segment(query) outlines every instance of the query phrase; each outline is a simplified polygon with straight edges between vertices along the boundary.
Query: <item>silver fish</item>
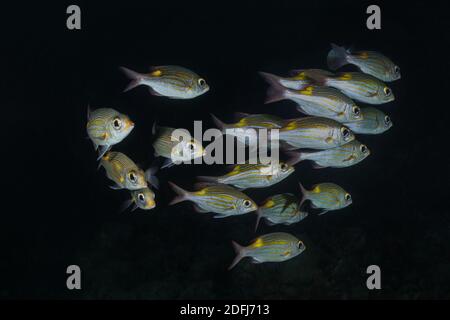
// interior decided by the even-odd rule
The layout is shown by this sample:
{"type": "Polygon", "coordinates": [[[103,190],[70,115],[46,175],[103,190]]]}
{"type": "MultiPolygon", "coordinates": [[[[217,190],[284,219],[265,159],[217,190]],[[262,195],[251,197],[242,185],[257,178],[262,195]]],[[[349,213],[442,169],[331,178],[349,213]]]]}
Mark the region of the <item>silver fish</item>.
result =
{"type": "Polygon", "coordinates": [[[317,168],[332,167],[337,168],[348,167],[356,164],[360,162],[368,156],[370,152],[366,145],[363,144],[356,140],[350,142],[341,146],[330,149],[313,152],[290,152],[291,159],[289,163],[294,164],[304,160],[310,160],[314,162],[313,168],[317,168]]]}
{"type": "Polygon", "coordinates": [[[287,121],[285,126],[279,130],[279,139],[293,148],[329,149],[352,141],[355,137],[351,130],[346,126],[338,122],[331,119],[320,117],[305,117],[287,121]]]}
{"type": "Polygon", "coordinates": [[[361,109],[364,117],[363,121],[351,123],[346,124],[350,129],[356,133],[361,134],[380,134],[386,131],[391,128],[393,124],[389,116],[377,109],[372,107],[365,107],[361,109]]]}
{"type": "Polygon", "coordinates": [[[327,212],[332,210],[336,210],[344,208],[352,204],[352,198],[350,194],[341,187],[333,183],[322,183],[314,185],[311,190],[306,190],[301,183],[299,183],[303,196],[300,206],[307,200],[311,201],[312,207],[319,209],[325,209],[318,215],[321,215],[327,212]]]}
{"type": "Polygon", "coordinates": [[[222,176],[216,177],[199,176],[198,179],[208,182],[218,183],[232,185],[242,190],[249,188],[264,188],[275,184],[283,180],[295,171],[294,167],[284,162],[280,161],[281,162],[266,164],[240,164],[233,166],[233,169],[228,173],[222,176]]]}
{"type": "MultiPolygon", "coordinates": [[[[192,137],[191,137],[189,141],[180,140],[178,136],[173,135],[175,128],[161,127],[154,124],[152,131],[156,138],[153,143],[154,153],[156,157],[160,156],[167,159],[162,167],[168,167],[177,162],[183,162],[195,159],[204,156],[205,151],[201,143],[192,137]]],[[[187,129],[185,134],[188,134],[187,129]]]]}
{"type": "Polygon", "coordinates": [[[302,241],[290,234],[281,232],[267,234],[257,238],[247,247],[242,246],[232,240],[233,246],[236,252],[236,257],[228,269],[229,270],[233,268],[239,261],[245,257],[250,257],[254,263],[275,262],[282,262],[293,258],[305,251],[306,247],[302,241]]]}
{"type": "Polygon", "coordinates": [[[182,67],[176,66],[159,66],[157,67],[152,67],[150,73],[146,74],[141,74],[123,67],[121,69],[132,81],[124,91],[130,90],[140,85],[149,86],[151,94],[159,96],[164,96],[175,99],[191,99],[203,94],[209,90],[209,86],[205,80],[192,71],[182,67]]]}
{"type": "Polygon", "coordinates": [[[389,82],[397,80],[401,78],[400,68],[396,65],[388,58],[382,54],[374,51],[363,51],[353,52],[337,45],[331,44],[332,48],[328,55],[327,60],[329,68],[335,70],[347,64],[351,64],[355,65],[363,72],[371,75],[383,81],[389,82]]]}
{"type": "Polygon", "coordinates": [[[118,152],[107,152],[101,159],[99,166],[103,166],[106,171],[107,177],[116,183],[116,186],[110,188],[117,189],[122,189],[135,190],[145,188],[147,187],[146,174],[142,169],[138,168],[136,164],[129,158],[125,154],[118,152]]]}
{"type": "Polygon", "coordinates": [[[172,205],[184,201],[191,201],[195,203],[194,207],[196,211],[206,213],[211,212],[216,214],[213,218],[221,218],[243,214],[257,210],[257,204],[245,194],[231,186],[218,184],[197,184],[200,190],[190,192],[183,189],[171,182],[169,182],[170,187],[179,195],[171,201],[169,205],[172,205]]]}
{"type": "Polygon", "coordinates": [[[93,111],[88,106],[87,125],[86,125],[88,136],[92,141],[96,150],[99,149],[99,153],[98,160],[114,145],[120,142],[130,134],[134,127],[134,124],[127,115],[125,115],[111,108],[100,108],[93,111]]]}
{"type": "Polygon", "coordinates": [[[329,118],[341,122],[350,122],[363,120],[360,109],[353,101],[338,90],[333,88],[314,85],[308,85],[298,90],[289,89],[282,86],[277,81],[266,74],[262,74],[271,86],[268,91],[266,103],[278,101],[285,99],[291,100],[297,103],[297,110],[308,115],[323,117],[329,118]]]}
{"type": "Polygon", "coordinates": [[[272,196],[268,198],[258,207],[257,214],[257,220],[255,230],[256,231],[258,227],[261,218],[267,219],[266,220],[269,225],[279,224],[283,224],[288,225],[296,223],[302,220],[308,216],[308,213],[300,210],[300,202],[294,195],[289,193],[279,194],[272,196]]]}
{"type": "Polygon", "coordinates": [[[384,104],[395,100],[395,98],[391,88],[378,79],[368,74],[357,72],[349,72],[339,73],[335,75],[331,74],[328,72],[324,73],[320,70],[312,70],[305,73],[314,80],[316,84],[336,88],[352,99],[370,104],[384,104]]]}

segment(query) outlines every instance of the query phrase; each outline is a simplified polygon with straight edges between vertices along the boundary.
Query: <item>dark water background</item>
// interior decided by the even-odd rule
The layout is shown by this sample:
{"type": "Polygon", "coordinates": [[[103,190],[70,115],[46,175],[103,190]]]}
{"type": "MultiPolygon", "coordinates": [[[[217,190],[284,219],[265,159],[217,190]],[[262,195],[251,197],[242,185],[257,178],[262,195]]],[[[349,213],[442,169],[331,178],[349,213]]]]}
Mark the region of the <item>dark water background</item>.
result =
{"type": "Polygon", "coordinates": [[[151,2],[114,4],[81,1],[82,31],[68,31],[65,27],[65,4],[14,8],[3,12],[4,52],[2,86],[5,90],[1,104],[7,112],[2,122],[6,127],[4,138],[4,186],[9,190],[3,202],[0,242],[0,298],[99,298],[194,299],[247,298],[297,299],[314,298],[450,298],[450,219],[447,201],[449,186],[449,162],[445,155],[448,144],[448,80],[448,50],[443,39],[448,30],[448,14],[443,2],[382,3],[382,30],[368,31],[365,26],[367,2],[346,1],[276,1],[269,5],[256,1],[238,4],[156,4],[151,2]],[[103,170],[97,171],[93,145],[85,138],[86,106],[88,102],[94,107],[113,107],[129,115],[137,124],[132,134],[115,148],[146,167],[153,161],[151,127],[154,121],[167,126],[193,128],[193,120],[204,120],[204,127],[214,127],[208,114],[213,113],[225,121],[231,121],[233,112],[271,113],[288,118],[299,116],[292,101],[263,105],[266,85],[256,72],[262,70],[281,75],[294,68],[326,68],[326,56],[332,42],[383,52],[401,67],[402,79],[391,84],[397,100],[380,108],[391,116],[395,126],[380,136],[357,136],[373,152],[365,161],[351,168],[314,170],[307,161],[299,164],[295,173],[281,183],[266,189],[247,191],[258,202],[275,193],[289,192],[298,193],[297,180],[306,186],[325,181],[338,183],[352,194],[354,203],[346,209],[321,216],[312,215],[297,225],[269,227],[265,224],[254,234],[255,215],[251,214],[224,219],[216,219],[194,212],[189,202],[167,207],[174,194],[165,183],[169,180],[189,189],[198,175],[223,174],[224,166],[179,166],[160,172],[162,187],[156,194],[157,208],[149,212],[119,213],[118,208],[128,197],[128,192],[110,190],[103,170]],[[146,72],[151,65],[182,64],[206,78],[212,90],[195,100],[172,100],[151,96],[144,87],[121,93],[128,80],[117,70],[120,65],[146,72]],[[305,242],[307,249],[302,255],[285,263],[253,265],[246,259],[230,272],[226,270],[234,256],[230,240],[246,244],[258,235],[277,231],[290,232],[305,242]],[[82,290],[74,293],[65,288],[66,266],[78,264],[82,271],[82,290]],[[366,267],[373,264],[380,265],[382,272],[382,290],[369,292],[366,287],[366,267]]]}

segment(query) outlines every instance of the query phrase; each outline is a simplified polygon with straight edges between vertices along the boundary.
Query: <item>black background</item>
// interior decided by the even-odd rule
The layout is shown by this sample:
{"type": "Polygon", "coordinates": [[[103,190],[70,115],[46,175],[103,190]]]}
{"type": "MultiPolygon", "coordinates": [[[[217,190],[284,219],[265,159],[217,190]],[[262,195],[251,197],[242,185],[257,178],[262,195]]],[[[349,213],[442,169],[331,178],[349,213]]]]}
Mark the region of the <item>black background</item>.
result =
{"type": "Polygon", "coordinates": [[[448,135],[448,52],[446,36],[448,32],[448,12],[443,2],[378,3],[382,10],[382,30],[371,31],[366,28],[368,2],[344,1],[277,1],[270,4],[254,1],[231,4],[129,2],[118,4],[81,1],[82,31],[71,31],[66,29],[66,5],[22,4],[2,10],[3,68],[2,84],[3,128],[3,180],[4,192],[0,238],[0,298],[236,299],[375,298],[399,299],[450,298],[450,220],[447,200],[449,188],[448,135]],[[326,56],[332,42],[383,52],[401,67],[402,79],[391,84],[397,100],[380,108],[391,116],[395,125],[383,135],[357,137],[373,151],[369,158],[351,168],[314,170],[308,162],[299,164],[295,174],[272,188],[248,191],[249,195],[258,202],[275,193],[288,192],[298,193],[297,180],[308,186],[318,182],[330,181],[340,184],[352,194],[354,203],[346,209],[319,217],[314,214],[297,225],[269,227],[263,224],[256,235],[253,231],[255,220],[254,214],[218,220],[193,211],[189,203],[167,206],[173,195],[165,182],[173,181],[189,190],[197,175],[217,175],[225,172],[222,166],[180,166],[162,171],[159,175],[162,185],[157,194],[157,209],[148,212],[118,213],[119,206],[128,198],[127,192],[110,190],[103,170],[97,171],[96,155],[85,131],[87,103],[94,107],[112,107],[129,115],[137,124],[132,134],[114,148],[127,154],[145,168],[153,161],[151,126],[155,120],[164,125],[193,129],[193,120],[204,120],[204,127],[213,127],[209,116],[211,112],[226,121],[231,121],[233,112],[271,113],[290,118],[298,116],[293,103],[287,101],[264,105],[265,84],[256,72],[262,70],[282,75],[294,68],[326,68],[326,56]],[[122,65],[144,73],[151,65],[182,64],[206,78],[212,89],[207,94],[192,100],[173,100],[151,96],[143,86],[122,94],[127,81],[117,68],[122,65]],[[229,273],[226,269],[234,257],[230,240],[246,244],[257,235],[276,231],[285,231],[296,235],[305,242],[307,249],[302,255],[285,263],[255,265],[245,260],[229,273]],[[66,267],[73,263],[82,268],[82,291],[66,290],[66,267]],[[370,291],[366,288],[366,267],[373,264],[380,265],[382,272],[382,290],[370,291]]]}

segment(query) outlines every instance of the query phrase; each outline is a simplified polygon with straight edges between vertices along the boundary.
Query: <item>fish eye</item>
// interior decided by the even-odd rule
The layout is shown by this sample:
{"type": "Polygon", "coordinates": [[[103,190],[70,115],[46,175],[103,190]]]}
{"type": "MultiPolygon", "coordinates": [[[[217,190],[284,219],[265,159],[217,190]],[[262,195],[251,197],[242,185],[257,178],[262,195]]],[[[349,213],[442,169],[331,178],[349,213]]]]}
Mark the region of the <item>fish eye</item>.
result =
{"type": "Polygon", "coordinates": [[[367,153],[368,151],[368,149],[366,145],[362,144],[360,146],[360,151],[363,153],[367,153]]]}
{"type": "Polygon", "coordinates": [[[350,201],[352,199],[350,194],[348,193],[345,194],[345,199],[346,201],[350,201]]]}
{"type": "Polygon", "coordinates": [[[383,90],[386,96],[390,96],[392,92],[392,90],[388,87],[384,87],[384,88],[383,90]]]}
{"type": "Polygon", "coordinates": [[[206,85],[206,81],[202,78],[198,79],[198,84],[202,87],[204,87],[206,85]]]}
{"type": "Polygon", "coordinates": [[[394,67],[394,72],[397,74],[401,73],[400,72],[400,68],[397,66],[394,67]]]}
{"type": "Polygon", "coordinates": [[[385,124],[387,124],[387,125],[391,123],[391,121],[390,117],[386,115],[384,118],[385,124]]]}
{"type": "Polygon", "coordinates": [[[297,246],[300,250],[302,247],[304,247],[304,245],[302,241],[298,241],[297,246]]]}
{"type": "Polygon", "coordinates": [[[244,200],[243,204],[245,208],[246,207],[247,208],[251,206],[251,201],[247,200],[244,200]]]}
{"type": "Polygon", "coordinates": [[[113,125],[114,129],[118,130],[121,129],[122,125],[122,122],[120,118],[115,118],[113,121],[113,125]]]}
{"type": "Polygon", "coordinates": [[[138,200],[141,202],[145,202],[145,197],[143,193],[139,193],[138,196],[138,200]]]}
{"type": "Polygon", "coordinates": [[[345,139],[349,137],[350,135],[350,130],[348,128],[344,127],[342,127],[341,130],[341,132],[343,136],[345,139]]]}
{"type": "Polygon", "coordinates": [[[359,107],[358,106],[354,106],[352,109],[352,110],[354,114],[354,115],[359,116],[361,112],[359,107]]]}
{"type": "Polygon", "coordinates": [[[286,171],[288,169],[288,165],[286,163],[282,163],[280,167],[282,171],[286,171]]]}
{"type": "Polygon", "coordinates": [[[128,175],[129,178],[131,182],[136,183],[137,179],[136,175],[132,172],[131,171],[128,175]]]}

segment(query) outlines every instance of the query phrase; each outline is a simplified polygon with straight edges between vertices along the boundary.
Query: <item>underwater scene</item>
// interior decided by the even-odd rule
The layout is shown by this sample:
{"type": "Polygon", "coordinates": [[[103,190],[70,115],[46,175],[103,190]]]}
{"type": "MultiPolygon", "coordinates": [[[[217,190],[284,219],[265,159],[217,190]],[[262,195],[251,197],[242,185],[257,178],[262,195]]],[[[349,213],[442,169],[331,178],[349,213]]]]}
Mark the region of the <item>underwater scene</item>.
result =
{"type": "Polygon", "coordinates": [[[6,70],[22,80],[12,82],[5,98],[13,119],[6,124],[15,141],[5,141],[5,156],[24,153],[16,163],[5,170],[14,191],[7,201],[14,205],[4,212],[0,299],[115,299],[184,300],[263,299],[282,300],[315,299],[450,299],[450,216],[444,199],[449,190],[449,164],[442,154],[447,123],[443,83],[437,78],[449,68],[444,49],[433,38],[449,24],[438,4],[433,8],[420,1],[403,5],[385,2],[368,9],[371,3],[347,1],[306,1],[242,2],[238,7],[225,4],[158,4],[147,2],[103,5],[83,2],[65,11],[69,4],[53,8],[48,14],[59,16],[42,22],[43,37],[33,36],[38,31],[18,26],[18,36],[8,35],[13,42],[6,70]],[[435,18],[426,21],[419,18],[427,12],[435,18]]]}

